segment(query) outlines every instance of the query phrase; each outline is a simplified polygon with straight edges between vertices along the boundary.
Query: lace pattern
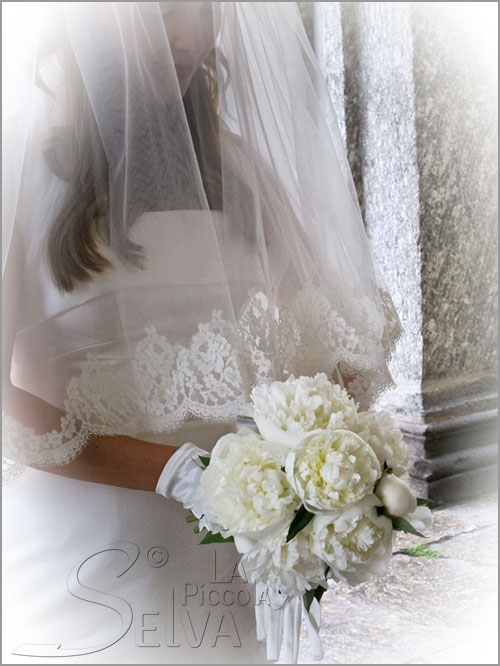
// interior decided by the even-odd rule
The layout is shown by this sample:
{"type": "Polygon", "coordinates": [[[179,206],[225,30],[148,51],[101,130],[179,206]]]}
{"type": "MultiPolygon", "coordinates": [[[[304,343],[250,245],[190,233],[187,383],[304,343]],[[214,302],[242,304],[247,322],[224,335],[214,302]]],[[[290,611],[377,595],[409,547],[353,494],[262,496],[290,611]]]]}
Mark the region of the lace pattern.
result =
{"type": "Polygon", "coordinates": [[[3,450],[6,455],[2,455],[2,485],[6,486],[11,484],[24,473],[26,465],[34,466],[38,465],[57,466],[67,464],[76,458],[87,443],[89,438],[93,434],[85,424],[77,428],[77,422],[70,413],[61,418],[60,429],[40,435],[32,428],[23,425],[17,420],[11,417],[2,410],[2,434],[3,450]]]}
{"type": "MultiPolygon", "coordinates": [[[[116,359],[99,352],[88,352],[79,375],[70,378],[59,430],[41,435],[4,413],[2,419],[4,450],[3,483],[10,483],[21,474],[24,465],[63,465],[75,459],[83,449],[92,435],[133,435],[139,432],[167,432],[179,428],[186,419],[219,420],[235,418],[248,406],[247,393],[256,384],[295,375],[327,372],[334,382],[339,380],[339,373],[351,376],[345,387],[364,410],[379,394],[393,383],[386,364],[403,329],[388,293],[380,293],[386,324],[382,337],[376,330],[357,332],[335,311],[326,295],[311,286],[299,292],[293,303],[282,306],[281,311],[271,306],[265,294],[258,290],[250,296],[239,314],[236,326],[223,318],[221,310],[213,310],[210,321],[200,323],[188,346],[173,344],[153,326],[146,327],[133,352],[131,363],[133,382],[125,382],[116,367],[116,359]]],[[[376,320],[365,312],[366,322],[376,320]]]]}

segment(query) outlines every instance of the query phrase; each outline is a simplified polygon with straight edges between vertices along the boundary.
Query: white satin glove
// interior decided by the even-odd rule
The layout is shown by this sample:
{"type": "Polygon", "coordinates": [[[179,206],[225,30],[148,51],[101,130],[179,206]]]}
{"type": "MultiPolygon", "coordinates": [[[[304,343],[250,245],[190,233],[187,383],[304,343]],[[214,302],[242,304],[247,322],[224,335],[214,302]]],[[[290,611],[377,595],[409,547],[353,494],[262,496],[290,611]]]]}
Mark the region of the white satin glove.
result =
{"type": "Polygon", "coordinates": [[[256,602],[255,611],[257,640],[266,642],[266,655],[268,660],[277,661],[283,648],[283,663],[296,664],[298,659],[302,615],[304,615],[309,640],[312,650],[314,659],[318,661],[324,657],[319,632],[321,619],[320,606],[319,602],[314,598],[308,613],[305,608],[302,596],[283,596],[261,583],[256,583],[256,602]]]}
{"type": "Polygon", "coordinates": [[[183,504],[185,508],[191,510],[199,518],[201,513],[195,496],[203,469],[198,456],[207,456],[211,454],[190,442],[186,442],[170,457],[162,471],[156,485],[155,492],[169,499],[173,499],[183,504]]]}

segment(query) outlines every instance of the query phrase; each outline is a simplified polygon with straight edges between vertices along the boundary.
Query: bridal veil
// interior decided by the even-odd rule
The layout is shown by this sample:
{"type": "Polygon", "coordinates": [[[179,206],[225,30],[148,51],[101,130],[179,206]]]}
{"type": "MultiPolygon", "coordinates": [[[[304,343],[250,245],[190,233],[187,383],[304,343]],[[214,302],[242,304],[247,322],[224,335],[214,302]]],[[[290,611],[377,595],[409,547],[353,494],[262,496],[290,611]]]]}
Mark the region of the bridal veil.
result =
{"type": "Polygon", "coordinates": [[[210,48],[184,91],[181,85],[185,70],[196,65],[180,47],[173,52],[168,30],[189,19],[179,3],[55,3],[41,14],[35,42],[21,52],[14,43],[4,57],[11,75],[4,79],[3,319],[4,465],[11,478],[25,466],[61,465],[77,457],[91,435],[171,432],[188,420],[231,418],[246,412],[249,392],[254,384],[325,371],[334,381],[345,381],[348,391],[365,409],[392,381],[387,364],[402,327],[369,247],[346,154],[324,78],[305,33],[296,2],[203,2],[203,30],[210,48]]]}

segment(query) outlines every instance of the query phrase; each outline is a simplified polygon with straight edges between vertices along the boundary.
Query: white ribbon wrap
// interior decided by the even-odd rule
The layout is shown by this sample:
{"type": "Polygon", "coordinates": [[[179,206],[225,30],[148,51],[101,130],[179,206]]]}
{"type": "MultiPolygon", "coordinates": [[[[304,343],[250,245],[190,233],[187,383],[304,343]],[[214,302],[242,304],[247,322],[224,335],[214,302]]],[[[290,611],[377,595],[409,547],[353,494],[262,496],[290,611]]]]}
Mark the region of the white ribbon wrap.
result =
{"type": "Polygon", "coordinates": [[[312,650],[314,660],[318,661],[323,659],[323,651],[321,641],[319,634],[321,622],[321,608],[320,603],[315,597],[311,604],[309,611],[306,610],[304,604],[304,616],[307,629],[309,642],[312,650]]]}
{"type": "Polygon", "coordinates": [[[297,595],[291,596],[282,595],[271,589],[262,583],[256,583],[256,600],[255,611],[257,640],[266,642],[266,655],[268,660],[277,661],[282,653],[284,663],[296,664],[298,660],[302,615],[304,615],[309,640],[313,654],[315,661],[323,659],[323,651],[319,634],[321,619],[320,603],[314,599],[308,612],[305,608],[303,598],[297,595]]]}

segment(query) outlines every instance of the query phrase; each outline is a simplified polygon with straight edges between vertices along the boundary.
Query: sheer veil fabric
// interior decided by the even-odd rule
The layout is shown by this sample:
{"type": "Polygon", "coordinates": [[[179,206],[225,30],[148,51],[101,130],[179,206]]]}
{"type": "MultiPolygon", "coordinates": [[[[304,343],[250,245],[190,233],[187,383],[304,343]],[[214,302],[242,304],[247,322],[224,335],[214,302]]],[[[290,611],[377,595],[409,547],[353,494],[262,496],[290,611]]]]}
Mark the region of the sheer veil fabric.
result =
{"type": "Polygon", "coordinates": [[[46,15],[31,53],[11,54],[16,61],[15,87],[6,82],[4,115],[3,304],[3,438],[4,470],[10,482],[26,466],[62,465],[78,457],[92,434],[152,435],[174,432],[190,420],[221,421],[248,412],[249,391],[258,383],[321,372],[342,383],[365,409],[392,381],[387,364],[402,327],[371,253],[345,152],[325,82],[303,28],[295,2],[207,2],[203,37],[209,34],[207,53],[184,91],[182,67],[196,67],[171,46],[168,32],[186,18],[172,3],[57,3],[46,15]]]}

